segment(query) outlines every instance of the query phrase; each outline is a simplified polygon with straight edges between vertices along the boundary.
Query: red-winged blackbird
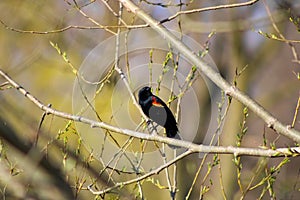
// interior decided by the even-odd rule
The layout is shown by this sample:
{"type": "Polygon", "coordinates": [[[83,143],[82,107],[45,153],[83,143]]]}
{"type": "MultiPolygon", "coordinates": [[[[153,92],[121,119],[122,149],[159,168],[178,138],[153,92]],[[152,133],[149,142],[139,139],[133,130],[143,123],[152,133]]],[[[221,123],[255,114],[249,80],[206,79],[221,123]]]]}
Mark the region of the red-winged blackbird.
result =
{"type": "Polygon", "coordinates": [[[173,138],[177,135],[178,131],[177,124],[175,119],[171,111],[165,103],[158,97],[152,94],[151,89],[150,87],[144,87],[139,91],[138,95],[139,99],[139,103],[142,109],[146,116],[148,116],[148,117],[159,125],[164,127],[165,128],[167,137],[173,138]]]}

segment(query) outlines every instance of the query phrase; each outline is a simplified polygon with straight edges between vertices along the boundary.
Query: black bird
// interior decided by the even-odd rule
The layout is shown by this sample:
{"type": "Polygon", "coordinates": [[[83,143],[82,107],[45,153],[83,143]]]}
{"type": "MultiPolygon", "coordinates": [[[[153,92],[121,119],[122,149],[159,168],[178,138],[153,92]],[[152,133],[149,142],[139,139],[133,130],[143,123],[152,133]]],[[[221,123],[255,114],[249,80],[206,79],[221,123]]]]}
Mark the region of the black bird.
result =
{"type": "Polygon", "coordinates": [[[158,97],[152,94],[151,89],[150,87],[142,87],[144,88],[140,89],[138,95],[139,99],[139,103],[145,115],[155,122],[159,125],[164,127],[166,132],[167,137],[174,138],[174,137],[179,138],[177,124],[173,114],[172,113],[168,106],[158,97]]]}

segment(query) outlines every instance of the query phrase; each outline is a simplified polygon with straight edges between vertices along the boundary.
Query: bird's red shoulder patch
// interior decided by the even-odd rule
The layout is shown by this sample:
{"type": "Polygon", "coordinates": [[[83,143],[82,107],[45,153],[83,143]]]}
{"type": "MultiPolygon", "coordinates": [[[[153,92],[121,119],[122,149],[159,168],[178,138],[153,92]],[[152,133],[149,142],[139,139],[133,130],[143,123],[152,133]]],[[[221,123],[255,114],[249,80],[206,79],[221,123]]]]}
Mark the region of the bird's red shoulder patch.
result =
{"type": "Polygon", "coordinates": [[[159,103],[157,98],[153,96],[152,99],[152,105],[159,107],[163,107],[164,106],[160,103],[159,103]]]}

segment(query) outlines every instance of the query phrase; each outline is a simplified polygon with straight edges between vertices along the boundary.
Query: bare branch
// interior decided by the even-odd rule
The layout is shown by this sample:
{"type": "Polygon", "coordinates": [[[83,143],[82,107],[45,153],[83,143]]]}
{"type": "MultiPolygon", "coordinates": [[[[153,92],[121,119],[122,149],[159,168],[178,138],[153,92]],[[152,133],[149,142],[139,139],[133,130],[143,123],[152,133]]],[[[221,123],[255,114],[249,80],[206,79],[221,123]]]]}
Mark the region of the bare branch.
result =
{"type": "Polygon", "coordinates": [[[164,22],[173,20],[174,19],[180,15],[185,14],[189,14],[201,12],[214,10],[225,9],[240,7],[247,6],[251,5],[259,1],[260,0],[253,0],[246,2],[242,3],[238,3],[228,4],[216,6],[209,7],[196,9],[188,10],[184,11],[180,11],[175,14],[171,16],[166,19],[160,21],[160,23],[164,23],[164,22]]]}
{"type": "Polygon", "coordinates": [[[193,151],[189,150],[180,155],[168,162],[162,165],[156,169],[151,171],[150,172],[143,175],[137,178],[127,181],[118,183],[111,187],[100,191],[94,191],[89,185],[88,189],[94,194],[98,195],[106,193],[110,191],[119,187],[121,187],[127,185],[132,184],[145,179],[153,175],[158,174],[164,169],[169,167],[170,166],[174,163],[191,154],[194,153],[193,151]]]}
{"type": "Polygon", "coordinates": [[[48,30],[44,31],[34,30],[25,30],[12,27],[11,27],[1,20],[0,21],[0,22],[3,26],[5,29],[16,32],[20,33],[29,34],[36,34],[41,35],[52,34],[61,33],[72,29],[87,30],[100,30],[104,29],[113,34],[116,34],[109,29],[113,29],[118,28],[135,29],[149,27],[149,25],[148,24],[132,25],[123,25],[115,26],[111,25],[105,26],[107,25],[101,25],[98,23],[97,22],[97,26],[85,26],[73,25],[69,25],[59,29],[48,30]]]}
{"type": "Polygon", "coordinates": [[[198,145],[190,142],[161,136],[152,134],[147,134],[126,129],[119,128],[111,125],[104,122],[95,121],[78,115],[74,115],[57,110],[47,106],[40,101],[12,79],[5,73],[0,69],[0,75],[4,78],[14,87],[27,98],[42,110],[48,114],[52,114],[59,117],[83,123],[88,124],[93,128],[101,128],[125,135],[145,140],[154,141],[164,143],[175,146],[182,147],[194,152],[209,153],[230,154],[234,154],[237,156],[241,155],[258,156],[272,157],[289,156],[300,156],[300,147],[283,148],[279,148],[275,150],[270,149],[250,148],[245,148],[229,146],[227,147],[220,146],[198,145]]]}

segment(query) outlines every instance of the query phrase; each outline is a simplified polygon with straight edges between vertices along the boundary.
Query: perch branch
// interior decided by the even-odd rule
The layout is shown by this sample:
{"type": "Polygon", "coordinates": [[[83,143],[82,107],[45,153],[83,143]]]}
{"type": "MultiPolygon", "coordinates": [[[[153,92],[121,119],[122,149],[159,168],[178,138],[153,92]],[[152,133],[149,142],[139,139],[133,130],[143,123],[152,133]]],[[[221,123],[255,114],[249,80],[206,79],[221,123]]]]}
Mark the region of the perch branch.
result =
{"type": "Polygon", "coordinates": [[[25,89],[17,83],[9,76],[0,69],[0,75],[5,79],[15,88],[33,103],[48,114],[52,114],[58,117],[75,121],[83,123],[88,124],[93,128],[101,128],[115,132],[121,134],[145,140],[154,141],[163,143],[184,148],[194,152],[205,153],[231,154],[233,154],[237,156],[241,155],[258,156],[270,157],[289,156],[299,156],[300,152],[300,147],[280,148],[274,150],[270,149],[252,148],[247,148],[228,146],[217,146],[201,145],[195,144],[191,142],[165,137],[153,134],[147,134],[127,129],[123,129],[118,127],[113,126],[104,122],[91,120],[91,119],[78,115],[74,115],[57,110],[44,104],[25,89]]]}

